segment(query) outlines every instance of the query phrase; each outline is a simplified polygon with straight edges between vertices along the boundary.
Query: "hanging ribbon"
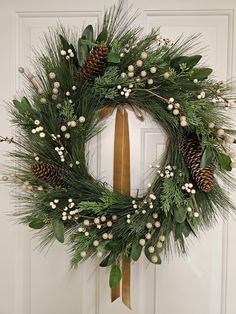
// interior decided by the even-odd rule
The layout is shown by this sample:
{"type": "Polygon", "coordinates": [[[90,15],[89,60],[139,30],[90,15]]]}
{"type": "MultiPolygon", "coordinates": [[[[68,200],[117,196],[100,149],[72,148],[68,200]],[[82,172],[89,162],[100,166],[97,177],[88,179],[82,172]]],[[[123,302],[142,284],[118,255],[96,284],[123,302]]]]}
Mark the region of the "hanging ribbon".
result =
{"type": "MultiPolygon", "coordinates": [[[[129,129],[128,114],[126,108],[128,106],[132,109],[136,116],[139,120],[143,121],[144,119],[142,112],[136,106],[132,105],[111,105],[106,107],[99,111],[99,118],[102,119],[106,118],[112,114],[115,108],[117,108],[115,124],[114,154],[113,171],[113,190],[119,193],[126,195],[130,195],[130,150],[129,129]]],[[[130,284],[131,286],[131,269],[130,258],[124,255],[120,261],[121,270],[122,274],[122,279],[121,283],[118,283],[115,287],[111,289],[111,301],[113,302],[121,296],[121,290],[122,292],[122,302],[131,310],[130,284]]]]}

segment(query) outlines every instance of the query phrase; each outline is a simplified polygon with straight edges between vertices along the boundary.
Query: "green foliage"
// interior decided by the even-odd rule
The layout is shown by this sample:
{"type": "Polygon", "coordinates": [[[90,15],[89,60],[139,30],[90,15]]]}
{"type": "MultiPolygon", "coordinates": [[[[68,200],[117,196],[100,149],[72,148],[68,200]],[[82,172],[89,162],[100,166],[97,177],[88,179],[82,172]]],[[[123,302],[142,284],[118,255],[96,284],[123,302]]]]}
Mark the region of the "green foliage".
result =
{"type": "Polygon", "coordinates": [[[138,260],[140,256],[142,251],[142,247],[139,243],[139,241],[138,243],[137,241],[132,244],[131,252],[131,256],[132,260],[136,261],[138,260]]]}
{"type": "Polygon", "coordinates": [[[52,223],[53,230],[55,237],[59,242],[63,243],[64,241],[64,225],[62,221],[56,220],[52,223]]]}
{"type": "Polygon", "coordinates": [[[13,103],[15,107],[21,115],[22,114],[26,114],[32,112],[32,108],[30,103],[26,97],[24,97],[20,100],[22,101],[14,100],[13,99],[13,103]]]}
{"type": "Polygon", "coordinates": [[[41,229],[45,224],[45,222],[44,221],[40,219],[35,218],[29,223],[29,227],[33,229],[41,229]]]}
{"type": "Polygon", "coordinates": [[[214,156],[215,156],[214,152],[211,147],[206,147],[204,150],[201,160],[200,167],[203,168],[209,166],[213,161],[214,156]]]}
{"type": "Polygon", "coordinates": [[[110,272],[109,283],[110,288],[112,288],[116,287],[116,286],[120,281],[122,277],[121,271],[119,266],[117,265],[113,265],[110,272]]]}
{"type": "Polygon", "coordinates": [[[229,156],[223,153],[217,152],[216,156],[219,166],[222,171],[231,171],[232,169],[231,164],[231,160],[229,156]]]}
{"type": "Polygon", "coordinates": [[[87,58],[88,54],[89,54],[89,50],[87,45],[85,45],[83,40],[81,39],[79,39],[78,42],[78,55],[79,65],[82,66],[87,58]]]}
{"type": "Polygon", "coordinates": [[[192,56],[180,56],[175,58],[171,60],[170,65],[173,68],[178,71],[178,70],[182,70],[181,67],[181,65],[185,64],[186,66],[184,67],[185,71],[187,68],[188,70],[193,68],[194,66],[198,64],[202,57],[201,55],[196,55],[192,56]]]}

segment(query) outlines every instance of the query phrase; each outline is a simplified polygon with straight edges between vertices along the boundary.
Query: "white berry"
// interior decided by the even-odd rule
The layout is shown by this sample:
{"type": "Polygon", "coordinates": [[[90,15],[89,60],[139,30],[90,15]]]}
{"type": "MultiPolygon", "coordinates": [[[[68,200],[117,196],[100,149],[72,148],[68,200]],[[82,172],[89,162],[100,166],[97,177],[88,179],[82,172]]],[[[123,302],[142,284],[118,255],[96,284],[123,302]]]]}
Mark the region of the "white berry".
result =
{"type": "Polygon", "coordinates": [[[168,72],[165,72],[163,76],[164,76],[165,79],[167,79],[171,76],[170,75],[168,72]]]}
{"type": "Polygon", "coordinates": [[[55,79],[56,75],[54,72],[50,72],[49,75],[50,80],[51,79],[55,79]]]}
{"type": "Polygon", "coordinates": [[[140,59],[146,59],[148,55],[146,52],[142,52],[140,57],[142,58],[140,59]]]}
{"type": "Polygon", "coordinates": [[[140,74],[141,76],[142,77],[146,77],[147,73],[144,69],[143,72],[142,70],[140,74]]]}
{"type": "Polygon", "coordinates": [[[154,224],[156,228],[159,228],[161,225],[159,221],[156,221],[155,224],[154,224]]]}
{"type": "Polygon", "coordinates": [[[53,88],[52,92],[53,90],[53,94],[58,94],[58,89],[57,88],[53,88]]]}
{"type": "Polygon", "coordinates": [[[136,63],[137,67],[142,67],[143,63],[143,61],[142,60],[138,60],[136,63]]]}
{"type": "Polygon", "coordinates": [[[68,139],[71,137],[70,133],[65,133],[65,138],[68,139]]]}
{"type": "Polygon", "coordinates": [[[134,66],[133,65],[129,65],[128,67],[128,71],[131,72],[135,71],[134,70],[134,66]]]}
{"type": "Polygon", "coordinates": [[[150,222],[146,224],[146,226],[149,230],[150,229],[152,228],[152,222],[151,224],[150,222]]]}
{"type": "Polygon", "coordinates": [[[143,246],[144,246],[146,241],[144,240],[146,239],[140,239],[139,242],[140,245],[143,246]]]}
{"type": "Polygon", "coordinates": [[[60,87],[60,83],[58,82],[54,82],[54,84],[53,84],[55,88],[59,88],[60,87]]]}
{"type": "Polygon", "coordinates": [[[79,118],[79,122],[82,123],[84,123],[86,119],[85,118],[84,116],[80,116],[79,118]]]}
{"type": "Polygon", "coordinates": [[[151,257],[151,259],[153,263],[157,263],[158,261],[158,257],[154,255],[154,256],[151,257]]]}
{"type": "Polygon", "coordinates": [[[47,103],[46,102],[46,98],[42,97],[41,99],[40,97],[40,102],[43,104],[47,103]]]}
{"type": "Polygon", "coordinates": [[[152,67],[151,66],[150,71],[152,74],[156,73],[157,69],[156,67],[152,67]]]}
{"type": "Polygon", "coordinates": [[[19,73],[23,74],[25,71],[23,67],[19,67],[18,70],[19,73]]]}
{"type": "Polygon", "coordinates": [[[154,253],[155,252],[155,248],[152,246],[151,245],[148,249],[149,253],[154,253]]]}
{"type": "Polygon", "coordinates": [[[179,110],[178,109],[174,109],[173,112],[174,115],[178,115],[179,114],[179,110]]]}
{"type": "Polygon", "coordinates": [[[86,252],[84,251],[83,250],[80,254],[82,258],[86,257],[86,252]]]}
{"type": "Polygon", "coordinates": [[[93,244],[96,248],[99,244],[99,241],[98,240],[94,240],[93,244]]]}

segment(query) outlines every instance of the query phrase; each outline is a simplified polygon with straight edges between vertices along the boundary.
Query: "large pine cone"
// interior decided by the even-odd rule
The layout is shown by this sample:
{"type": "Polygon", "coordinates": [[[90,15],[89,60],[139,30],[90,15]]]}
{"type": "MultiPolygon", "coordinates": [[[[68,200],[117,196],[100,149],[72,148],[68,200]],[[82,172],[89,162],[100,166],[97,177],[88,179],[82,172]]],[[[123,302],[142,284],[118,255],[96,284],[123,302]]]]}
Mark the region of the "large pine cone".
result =
{"type": "Polygon", "coordinates": [[[200,189],[205,192],[209,192],[213,189],[214,185],[214,166],[211,164],[204,168],[201,168],[200,165],[203,152],[202,153],[202,148],[200,144],[197,139],[194,138],[189,136],[183,136],[182,139],[180,147],[181,151],[189,169],[192,176],[195,182],[200,189]]]}
{"type": "Polygon", "coordinates": [[[68,185],[64,179],[64,174],[62,170],[54,165],[50,164],[42,163],[35,163],[31,165],[31,171],[34,176],[48,184],[55,187],[68,187],[68,185]]]}
{"type": "Polygon", "coordinates": [[[103,75],[107,64],[108,49],[107,44],[103,43],[98,46],[94,48],[90,54],[82,67],[79,72],[79,76],[83,79],[92,82],[94,81],[96,77],[103,75]]]}

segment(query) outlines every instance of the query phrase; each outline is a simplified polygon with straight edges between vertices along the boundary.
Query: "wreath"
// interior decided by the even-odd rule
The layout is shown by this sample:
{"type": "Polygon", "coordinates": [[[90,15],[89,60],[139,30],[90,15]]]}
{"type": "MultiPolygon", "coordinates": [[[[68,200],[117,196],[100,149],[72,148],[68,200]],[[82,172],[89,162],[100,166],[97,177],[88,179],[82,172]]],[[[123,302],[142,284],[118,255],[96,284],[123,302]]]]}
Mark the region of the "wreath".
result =
{"type": "MultiPolygon", "coordinates": [[[[43,246],[55,239],[69,243],[72,256],[71,263],[74,267],[89,257],[98,256],[102,267],[111,266],[109,285],[114,291],[113,299],[119,296],[119,283],[122,277],[129,286],[130,261],[137,261],[143,250],[150,263],[161,264],[161,255],[168,254],[173,245],[181,252],[186,253],[186,237],[194,235],[214,224],[219,215],[225,217],[227,212],[235,209],[223,185],[219,186],[219,180],[233,185],[229,172],[235,165],[234,156],[230,150],[230,144],[235,142],[232,122],[226,112],[234,102],[228,97],[231,85],[209,78],[213,70],[199,63],[202,56],[194,53],[199,35],[191,36],[185,39],[181,37],[174,42],[161,37],[157,29],[142,37],[140,27],[131,27],[133,17],[126,21],[126,16],[122,15],[122,2],[105,12],[103,19],[95,30],[91,25],[85,27],[80,38],[60,25],[45,35],[42,50],[35,53],[35,75],[20,66],[19,71],[26,78],[27,87],[22,98],[12,100],[10,113],[12,122],[17,128],[17,139],[1,137],[1,141],[15,142],[17,149],[9,154],[17,159],[19,165],[8,175],[3,176],[4,182],[11,178],[21,189],[17,196],[19,203],[16,215],[21,216],[19,221],[38,231],[43,246]],[[131,108],[139,119],[143,120],[143,112],[147,112],[162,126],[168,137],[165,153],[158,165],[152,165],[155,177],[144,196],[130,197],[130,171],[128,127],[128,117],[126,108],[131,108]],[[88,168],[86,142],[104,129],[104,120],[116,109],[114,177],[113,188],[93,177],[88,168]]],[[[129,296],[126,296],[126,305],[130,306],[129,296]]]]}

